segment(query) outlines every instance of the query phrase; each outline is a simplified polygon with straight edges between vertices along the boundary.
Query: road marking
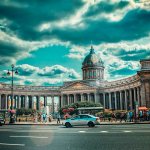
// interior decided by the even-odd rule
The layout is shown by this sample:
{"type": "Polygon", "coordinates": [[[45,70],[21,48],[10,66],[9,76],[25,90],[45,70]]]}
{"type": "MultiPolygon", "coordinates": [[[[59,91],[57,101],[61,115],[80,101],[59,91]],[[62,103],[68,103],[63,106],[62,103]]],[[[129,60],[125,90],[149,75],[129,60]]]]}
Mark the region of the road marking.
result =
{"type": "Polygon", "coordinates": [[[81,133],[85,133],[87,131],[77,131],[81,133]]]}
{"type": "Polygon", "coordinates": [[[33,136],[10,136],[8,137],[17,138],[39,138],[44,139],[49,137],[45,137],[33,136]]]}
{"type": "Polygon", "coordinates": [[[38,133],[42,133],[53,132],[53,130],[29,130],[31,129],[27,130],[11,130],[9,129],[5,130],[1,130],[0,128],[0,132],[22,132],[20,133],[26,132],[26,133],[28,132],[32,133],[30,132],[38,133]]]}
{"type": "Polygon", "coordinates": [[[129,133],[133,131],[131,131],[124,131],[122,132],[129,133]]]}
{"type": "Polygon", "coordinates": [[[25,144],[16,144],[4,143],[0,143],[0,145],[4,145],[13,146],[25,146],[25,144]]]}
{"type": "Polygon", "coordinates": [[[108,131],[99,131],[102,133],[108,133],[108,131]]]}

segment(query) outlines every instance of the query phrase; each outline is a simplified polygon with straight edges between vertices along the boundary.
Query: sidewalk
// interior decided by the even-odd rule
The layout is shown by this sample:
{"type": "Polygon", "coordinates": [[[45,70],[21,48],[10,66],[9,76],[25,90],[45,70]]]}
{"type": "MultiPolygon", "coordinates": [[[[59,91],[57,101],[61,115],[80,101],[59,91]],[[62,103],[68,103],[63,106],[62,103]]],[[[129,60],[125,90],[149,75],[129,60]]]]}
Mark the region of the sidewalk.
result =
{"type": "MultiPolygon", "coordinates": [[[[60,124],[57,124],[57,120],[54,120],[51,122],[46,123],[48,122],[44,123],[40,122],[16,122],[13,124],[6,123],[5,125],[53,125],[58,126],[62,125],[62,123],[63,119],[60,124]]],[[[114,122],[116,121],[110,122],[112,121],[108,122],[110,121],[104,121],[106,122],[101,122],[100,125],[124,125],[139,124],[150,124],[150,121],[136,122],[123,122],[125,121],[121,122],[120,121],[114,122]]]]}

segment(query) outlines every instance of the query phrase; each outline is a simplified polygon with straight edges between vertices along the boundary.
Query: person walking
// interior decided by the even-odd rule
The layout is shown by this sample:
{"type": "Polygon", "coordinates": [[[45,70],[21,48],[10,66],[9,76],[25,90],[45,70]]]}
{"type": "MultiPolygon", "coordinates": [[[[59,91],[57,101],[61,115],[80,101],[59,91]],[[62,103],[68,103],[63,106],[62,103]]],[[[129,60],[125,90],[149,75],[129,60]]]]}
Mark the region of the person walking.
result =
{"type": "Polygon", "coordinates": [[[46,116],[45,112],[42,116],[43,120],[43,123],[45,123],[46,116]]]}
{"type": "Polygon", "coordinates": [[[57,115],[57,124],[60,124],[60,117],[61,119],[59,112],[57,115]]]}

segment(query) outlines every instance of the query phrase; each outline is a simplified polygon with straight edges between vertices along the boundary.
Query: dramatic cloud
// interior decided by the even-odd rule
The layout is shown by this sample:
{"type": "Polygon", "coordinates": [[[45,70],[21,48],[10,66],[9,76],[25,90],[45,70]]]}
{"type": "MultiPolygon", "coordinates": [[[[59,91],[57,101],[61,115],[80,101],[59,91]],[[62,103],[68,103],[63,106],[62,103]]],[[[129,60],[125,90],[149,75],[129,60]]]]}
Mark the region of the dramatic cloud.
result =
{"type": "Polygon", "coordinates": [[[64,76],[68,78],[74,79],[78,79],[80,77],[79,74],[72,69],[69,69],[59,65],[57,65],[50,67],[46,67],[39,71],[38,75],[42,76],[46,76],[54,78],[56,77],[60,77],[64,76]]]}
{"type": "MultiPolygon", "coordinates": [[[[56,65],[49,67],[41,68],[33,66],[27,64],[23,64],[23,65],[16,66],[16,69],[18,69],[18,75],[14,75],[14,80],[16,84],[21,84],[38,85],[55,85],[53,84],[62,85],[63,81],[68,81],[80,79],[80,74],[78,74],[75,70],[67,68],[64,67],[60,65],[56,65]]],[[[0,75],[5,77],[6,78],[1,78],[0,81],[8,83],[10,83],[11,79],[10,80],[11,76],[5,76],[7,75],[7,71],[5,69],[0,75]]]]}
{"type": "MultiPolygon", "coordinates": [[[[60,1],[52,0],[29,0],[31,1],[23,0],[4,0],[0,2],[0,65],[9,65],[12,63],[17,63],[18,61],[28,57],[32,57],[32,52],[37,51],[42,47],[47,47],[53,45],[63,45],[70,49],[69,53],[64,55],[71,60],[71,59],[82,60],[89,51],[89,47],[91,39],[97,53],[101,56],[106,66],[106,77],[120,76],[123,76],[123,72],[127,72],[127,76],[133,74],[139,67],[138,61],[141,59],[148,58],[150,47],[149,40],[150,42],[150,7],[149,2],[142,0],[88,0],[58,0],[60,1]],[[119,65],[118,70],[115,70],[116,65],[119,65]],[[132,64],[134,68],[130,69],[132,64]]],[[[68,63],[67,68],[63,67],[60,65],[55,65],[51,67],[46,67],[40,69],[36,67],[26,65],[18,66],[18,68],[20,75],[33,76],[39,76],[42,78],[46,78],[50,77],[54,79],[58,77],[65,77],[65,79],[77,79],[80,75],[70,68],[68,63]]],[[[26,83],[36,83],[36,79],[26,81],[26,83]]],[[[53,81],[48,80],[44,82],[49,84],[53,81]]],[[[62,64],[60,62],[56,64],[62,64]]],[[[49,66],[49,64],[44,65],[49,66]]]]}
{"type": "Polygon", "coordinates": [[[37,67],[32,66],[27,64],[22,64],[24,65],[20,65],[16,67],[20,76],[22,75],[25,76],[29,76],[33,74],[38,72],[40,69],[37,67]]]}
{"type": "Polygon", "coordinates": [[[139,39],[143,37],[145,37],[149,35],[150,25],[150,20],[149,22],[150,15],[150,11],[144,10],[136,9],[127,13],[125,17],[121,20],[116,22],[117,21],[111,22],[109,21],[104,19],[98,20],[92,20],[88,19],[84,21],[85,27],[82,29],[77,28],[75,29],[71,27],[67,27],[62,29],[58,29],[58,28],[52,31],[51,33],[54,37],[54,35],[59,39],[63,41],[70,41],[74,44],[88,45],[91,40],[91,38],[94,42],[94,44],[99,44],[104,42],[113,43],[119,42],[124,40],[127,41],[139,39]]]}
{"type": "Polygon", "coordinates": [[[102,13],[111,13],[118,10],[118,9],[122,9],[129,5],[130,4],[129,1],[112,2],[109,3],[108,1],[107,1],[101,1],[101,2],[95,5],[91,5],[91,7],[89,7],[89,11],[88,11],[83,15],[86,17],[90,17],[98,15],[102,13]]]}

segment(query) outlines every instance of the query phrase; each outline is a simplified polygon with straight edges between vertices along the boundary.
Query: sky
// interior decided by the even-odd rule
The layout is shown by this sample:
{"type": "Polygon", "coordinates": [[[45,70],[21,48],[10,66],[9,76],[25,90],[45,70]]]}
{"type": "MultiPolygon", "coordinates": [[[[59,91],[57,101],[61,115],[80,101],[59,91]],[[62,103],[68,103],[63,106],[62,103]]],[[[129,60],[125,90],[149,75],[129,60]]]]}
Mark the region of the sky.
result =
{"type": "Polygon", "coordinates": [[[150,59],[150,0],[57,0],[2,0],[0,3],[0,82],[10,83],[9,77],[7,75],[7,70],[11,68],[11,64],[14,64],[16,69],[18,69],[19,74],[14,76],[14,84],[27,85],[49,86],[62,85],[64,81],[82,80],[82,63],[86,55],[90,52],[91,42],[98,56],[103,60],[105,67],[105,79],[109,81],[125,78],[136,74],[137,71],[140,70],[140,65],[139,61],[142,59],[150,59]]]}

